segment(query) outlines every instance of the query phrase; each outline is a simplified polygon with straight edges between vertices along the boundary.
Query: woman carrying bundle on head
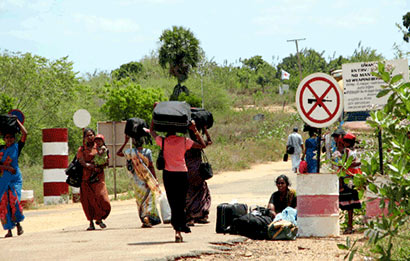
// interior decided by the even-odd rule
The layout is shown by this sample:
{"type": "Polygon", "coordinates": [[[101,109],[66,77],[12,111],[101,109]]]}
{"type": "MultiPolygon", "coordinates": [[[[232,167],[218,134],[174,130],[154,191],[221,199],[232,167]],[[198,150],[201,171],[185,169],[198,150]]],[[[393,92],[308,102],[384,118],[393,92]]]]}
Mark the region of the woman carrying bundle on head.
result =
{"type": "Polygon", "coordinates": [[[163,177],[164,185],[171,210],[171,223],[175,231],[175,242],[182,242],[183,240],[181,232],[190,233],[191,231],[186,222],[186,215],[185,211],[187,190],[188,188],[188,170],[186,165],[185,156],[186,151],[192,148],[202,149],[207,146],[197,129],[194,121],[189,125],[189,129],[193,132],[198,141],[196,142],[189,138],[182,137],[176,135],[176,131],[168,131],[165,137],[159,136],[154,129],[154,121],[151,122],[150,132],[155,141],[163,150],[163,156],[165,160],[165,166],[163,172],[163,177]]]}
{"type": "Polygon", "coordinates": [[[24,232],[20,222],[24,220],[23,209],[20,202],[21,198],[22,182],[22,177],[18,163],[18,158],[22,148],[24,146],[27,135],[27,131],[26,130],[19,120],[16,121],[22,133],[21,138],[18,143],[15,142],[16,138],[16,132],[9,130],[3,130],[3,138],[5,142],[5,146],[0,146],[0,220],[4,229],[8,231],[5,237],[12,237],[12,229],[17,226],[17,235],[21,235],[24,232]]]}
{"type": "Polygon", "coordinates": [[[149,228],[157,224],[161,223],[158,210],[156,206],[157,196],[161,194],[157,180],[154,166],[153,165],[152,154],[151,150],[147,148],[143,148],[144,141],[144,137],[132,138],[133,148],[123,151],[124,148],[129,141],[130,137],[126,134],[124,143],[117,152],[117,155],[121,157],[126,157],[127,161],[127,168],[131,174],[134,182],[134,188],[137,206],[138,204],[139,215],[143,228],[149,228]]]}

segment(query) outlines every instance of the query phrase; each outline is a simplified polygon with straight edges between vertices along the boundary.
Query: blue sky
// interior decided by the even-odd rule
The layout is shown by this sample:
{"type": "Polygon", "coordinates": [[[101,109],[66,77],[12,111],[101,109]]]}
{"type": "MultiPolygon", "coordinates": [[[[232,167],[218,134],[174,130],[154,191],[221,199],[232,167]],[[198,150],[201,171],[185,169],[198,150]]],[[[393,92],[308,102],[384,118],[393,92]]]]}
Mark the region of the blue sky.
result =
{"type": "Polygon", "coordinates": [[[198,39],[208,58],[221,64],[225,61],[236,64],[239,59],[260,55],[269,63],[276,64],[296,50],[295,42],[286,42],[290,39],[307,38],[299,43],[299,48],[312,48],[320,52],[325,50],[325,58],[335,55],[351,56],[360,41],[364,47],[371,47],[389,59],[394,58],[393,44],[397,43],[405,51],[410,51],[410,44],[405,44],[395,24],[400,23],[403,15],[410,10],[410,0],[307,0],[303,1],[289,0],[210,0],[204,1],[184,0],[34,0],[0,0],[0,51],[29,52],[52,60],[67,56],[74,62],[74,70],[82,73],[98,71],[110,71],[117,68],[122,64],[138,60],[158,49],[161,32],[176,25],[190,29],[198,39]]]}

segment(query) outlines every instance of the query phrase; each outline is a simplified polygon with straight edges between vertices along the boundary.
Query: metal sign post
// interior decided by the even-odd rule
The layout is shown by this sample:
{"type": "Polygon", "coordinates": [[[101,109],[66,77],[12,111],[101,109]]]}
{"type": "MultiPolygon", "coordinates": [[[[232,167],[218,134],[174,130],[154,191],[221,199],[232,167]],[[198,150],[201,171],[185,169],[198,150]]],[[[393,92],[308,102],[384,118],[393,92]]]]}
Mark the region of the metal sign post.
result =
{"type": "Polygon", "coordinates": [[[299,85],[296,94],[296,103],[299,114],[304,122],[308,125],[319,129],[318,138],[317,156],[318,172],[320,174],[320,162],[321,128],[329,126],[337,121],[343,110],[343,94],[336,80],[332,76],[322,73],[314,73],[304,78],[299,85]]]}

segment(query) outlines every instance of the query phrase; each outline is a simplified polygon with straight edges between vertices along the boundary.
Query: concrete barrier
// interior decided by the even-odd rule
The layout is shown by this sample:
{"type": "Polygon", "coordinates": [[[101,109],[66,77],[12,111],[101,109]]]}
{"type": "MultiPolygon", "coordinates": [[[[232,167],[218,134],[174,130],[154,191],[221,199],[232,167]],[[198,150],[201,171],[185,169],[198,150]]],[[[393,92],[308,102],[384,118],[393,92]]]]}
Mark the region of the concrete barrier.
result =
{"type": "Polygon", "coordinates": [[[52,129],[42,129],[43,147],[43,177],[44,199],[44,204],[59,204],[68,202],[68,184],[65,182],[67,177],[64,170],[68,167],[68,130],[65,128],[54,128],[52,129]]]}
{"type": "Polygon", "coordinates": [[[34,194],[33,190],[21,190],[21,200],[20,202],[23,208],[27,208],[33,204],[34,202],[34,194]]]}
{"type": "Polygon", "coordinates": [[[298,209],[297,220],[300,237],[313,237],[340,236],[339,216],[339,183],[337,174],[325,173],[309,173],[305,174],[297,174],[297,211],[298,209]]]}

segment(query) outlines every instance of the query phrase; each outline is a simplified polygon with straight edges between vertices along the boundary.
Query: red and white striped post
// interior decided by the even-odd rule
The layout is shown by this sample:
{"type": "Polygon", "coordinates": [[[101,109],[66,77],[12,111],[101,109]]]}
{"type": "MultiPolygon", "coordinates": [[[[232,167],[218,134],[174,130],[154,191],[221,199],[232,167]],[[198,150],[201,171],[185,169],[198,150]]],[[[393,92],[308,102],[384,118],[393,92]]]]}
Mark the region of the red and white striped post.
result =
{"type": "Polygon", "coordinates": [[[339,215],[339,182],[337,174],[323,173],[308,174],[297,174],[297,219],[300,237],[313,237],[340,236],[339,215]]]}
{"type": "Polygon", "coordinates": [[[67,177],[64,170],[68,167],[68,130],[65,128],[55,128],[51,129],[42,129],[43,143],[43,175],[44,197],[44,204],[53,204],[68,203],[68,197],[63,197],[64,194],[68,196],[69,190],[69,185],[65,182],[67,177]]]}

